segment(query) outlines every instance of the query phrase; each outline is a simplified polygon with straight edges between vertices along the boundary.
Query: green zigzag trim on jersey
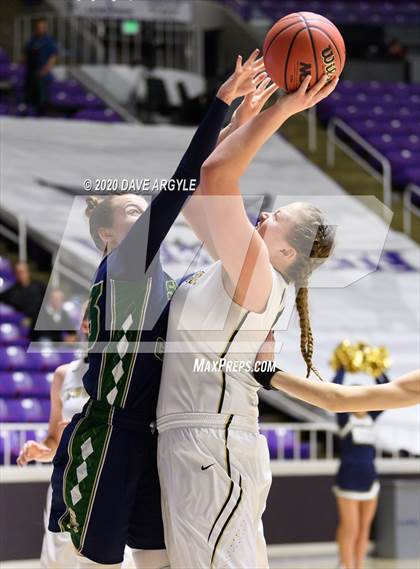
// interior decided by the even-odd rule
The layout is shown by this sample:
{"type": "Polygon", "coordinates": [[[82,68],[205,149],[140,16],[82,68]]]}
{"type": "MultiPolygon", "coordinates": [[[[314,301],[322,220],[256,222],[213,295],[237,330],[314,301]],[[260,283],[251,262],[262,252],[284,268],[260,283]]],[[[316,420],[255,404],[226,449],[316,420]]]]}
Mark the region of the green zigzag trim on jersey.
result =
{"type": "Polygon", "coordinates": [[[98,385],[98,400],[106,399],[108,404],[124,407],[132,377],[135,362],[138,355],[138,347],[143,327],[153,279],[150,277],[142,283],[127,281],[110,281],[111,295],[111,338],[103,353],[101,369],[98,385]]]}
{"type": "MultiPolygon", "coordinates": [[[[69,444],[69,453],[70,459],[66,469],[63,484],[64,499],[67,507],[67,512],[60,521],[60,525],[65,531],[69,531],[73,544],[78,551],[82,549],[96,492],[112,431],[112,424],[100,423],[89,416],[85,416],[79,423],[69,444]],[[78,470],[84,463],[86,468],[86,476],[78,481],[78,470]],[[75,487],[79,487],[80,497],[74,504],[74,495],[72,491],[75,487]],[[89,446],[89,440],[93,451],[86,456],[89,446]]],[[[108,422],[112,423],[113,408],[108,414],[108,422]]]]}

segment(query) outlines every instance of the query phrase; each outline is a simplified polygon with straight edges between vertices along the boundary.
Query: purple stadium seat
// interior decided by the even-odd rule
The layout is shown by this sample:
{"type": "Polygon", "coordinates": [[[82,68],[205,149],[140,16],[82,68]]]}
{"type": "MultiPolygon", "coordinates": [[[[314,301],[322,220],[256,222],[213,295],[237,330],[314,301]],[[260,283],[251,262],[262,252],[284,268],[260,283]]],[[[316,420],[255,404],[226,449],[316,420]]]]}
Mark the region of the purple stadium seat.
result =
{"type": "Polygon", "coordinates": [[[262,430],[261,428],[261,434],[262,434],[266,437],[269,450],[270,458],[271,459],[277,459],[278,455],[278,441],[276,433],[274,430],[262,430]]]}
{"type": "Polygon", "coordinates": [[[52,378],[52,372],[44,373],[14,372],[0,372],[0,397],[12,398],[31,397],[35,397],[48,398],[50,394],[50,390],[52,378]]]}
{"type": "Polygon", "coordinates": [[[0,303],[0,323],[22,323],[25,317],[22,313],[16,311],[11,307],[5,304],[0,303]]]}
{"type": "Polygon", "coordinates": [[[89,120],[107,122],[121,122],[122,120],[120,116],[114,111],[110,109],[84,109],[78,112],[71,118],[79,120],[89,120]]]}
{"type": "Polygon", "coordinates": [[[12,347],[0,347],[0,370],[5,371],[14,371],[32,369],[31,363],[28,360],[26,352],[22,347],[10,346],[12,347]]]}
{"type": "Polygon", "coordinates": [[[11,277],[15,274],[14,273],[13,267],[10,261],[6,257],[0,256],[0,275],[4,277],[5,276],[11,277]]]}
{"type": "Polygon", "coordinates": [[[391,161],[393,182],[397,186],[403,187],[410,182],[406,175],[407,169],[418,166],[418,154],[406,149],[400,150],[391,150],[383,153],[391,161]]]}
{"type": "Polygon", "coordinates": [[[33,362],[37,365],[33,367],[38,371],[54,371],[58,366],[71,361],[75,359],[74,353],[67,353],[61,354],[47,350],[45,350],[38,353],[28,353],[28,355],[33,362]]]}
{"type": "Polygon", "coordinates": [[[246,21],[252,14],[253,8],[258,7],[270,19],[275,20],[291,12],[304,11],[311,11],[320,13],[337,23],[363,23],[371,25],[382,25],[387,24],[394,25],[415,24],[420,21],[419,4],[415,2],[404,2],[398,0],[383,2],[367,2],[351,0],[315,0],[311,1],[305,0],[250,0],[218,0],[238,13],[246,21]]]}
{"type": "Polygon", "coordinates": [[[0,399],[0,422],[48,422],[49,418],[49,412],[50,406],[49,401],[26,398],[17,400],[13,399],[0,399]]]}
{"type": "MultiPolygon", "coordinates": [[[[5,460],[6,454],[9,456],[10,464],[15,464],[17,458],[20,450],[20,446],[19,433],[15,431],[0,430],[0,463],[1,465],[5,464],[5,460]]],[[[1,402],[0,404],[0,417],[1,415],[1,402]]]]}
{"type": "Polygon", "coordinates": [[[22,331],[20,327],[15,324],[9,323],[0,323],[0,342],[4,340],[11,340],[18,339],[22,337],[22,331]]]}
{"type": "Polygon", "coordinates": [[[260,432],[266,437],[270,455],[270,459],[279,459],[279,453],[283,452],[284,459],[292,459],[295,457],[296,449],[296,445],[299,445],[297,453],[300,459],[308,459],[310,455],[309,443],[302,441],[299,444],[293,431],[287,431],[283,434],[281,445],[283,448],[282,452],[279,447],[279,438],[275,431],[271,429],[264,430],[262,423],[260,432]]]}
{"type": "Polygon", "coordinates": [[[16,393],[16,387],[15,382],[13,378],[13,374],[6,372],[0,372],[0,398],[7,397],[5,398],[15,397],[16,393]]]}
{"type": "Polygon", "coordinates": [[[0,347],[0,371],[26,371],[43,372],[54,371],[60,364],[67,363],[77,358],[73,352],[64,353],[60,354],[47,350],[40,352],[26,352],[25,348],[14,346],[0,347]]]}
{"type": "Polygon", "coordinates": [[[365,137],[371,145],[372,144],[378,151],[382,152],[387,151],[391,148],[398,150],[406,149],[415,152],[420,153],[420,137],[415,134],[397,134],[387,133],[379,134],[371,133],[365,137]]]}
{"type": "Polygon", "coordinates": [[[15,279],[14,275],[12,276],[4,275],[6,276],[0,275],[0,292],[3,292],[7,290],[11,286],[15,283],[15,279]]]}
{"type": "Polygon", "coordinates": [[[23,328],[15,324],[11,323],[0,323],[0,344],[6,346],[27,346],[29,341],[23,328]]]}
{"type": "Polygon", "coordinates": [[[86,90],[83,85],[74,80],[54,80],[51,86],[51,93],[57,93],[61,92],[69,94],[73,94],[86,95],[86,90]]]}
{"type": "Polygon", "coordinates": [[[88,108],[103,108],[103,102],[100,98],[95,95],[91,93],[83,93],[71,92],[69,93],[62,91],[51,94],[51,100],[54,105],[59,107],[68,108],[81,108],[79,109],[88,108]]]}

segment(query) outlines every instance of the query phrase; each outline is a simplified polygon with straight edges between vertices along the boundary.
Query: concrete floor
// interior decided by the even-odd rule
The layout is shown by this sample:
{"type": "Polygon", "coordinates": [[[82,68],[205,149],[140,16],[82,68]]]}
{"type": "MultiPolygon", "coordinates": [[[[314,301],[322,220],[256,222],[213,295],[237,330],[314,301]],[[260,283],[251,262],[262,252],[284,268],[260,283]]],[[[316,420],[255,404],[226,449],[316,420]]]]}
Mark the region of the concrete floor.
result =
{"type": "MultiPolygon", "coordinates": [[[[270,558],[270,569],[337,569],[338,566],[336,558],[270,558]]],[[[408,559],[400,560],[390,559],[368,558],[366,562],[365,569],[420,569],[420,559],[408,559]]]]}

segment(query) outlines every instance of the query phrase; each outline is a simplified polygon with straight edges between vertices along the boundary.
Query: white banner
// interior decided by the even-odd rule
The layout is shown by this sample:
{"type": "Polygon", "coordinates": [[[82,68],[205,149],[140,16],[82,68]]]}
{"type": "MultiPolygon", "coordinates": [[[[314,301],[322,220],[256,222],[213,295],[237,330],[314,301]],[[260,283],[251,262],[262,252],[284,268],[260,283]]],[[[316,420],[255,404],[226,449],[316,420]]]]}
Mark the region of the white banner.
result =
{"type": "Polygon", "coordinates": [[[73,0],[73,13],[75,17],[102,19],[136,19],[144,21],[165,21],[185,23],[191,22],[192,18],[192,6],[190,1],[159,0],[73,0]]]}

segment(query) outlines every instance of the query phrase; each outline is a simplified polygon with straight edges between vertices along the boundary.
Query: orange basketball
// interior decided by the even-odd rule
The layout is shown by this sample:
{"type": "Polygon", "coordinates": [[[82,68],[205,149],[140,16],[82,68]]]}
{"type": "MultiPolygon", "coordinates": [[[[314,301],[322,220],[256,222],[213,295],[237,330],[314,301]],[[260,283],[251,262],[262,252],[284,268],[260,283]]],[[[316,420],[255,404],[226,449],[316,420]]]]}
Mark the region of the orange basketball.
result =
{"type": "Polygon", "coordinates": [[[287,92],[292,92],[296,90],[307,75],[312,75],[311,87],[326,73],[331,80],[337,75],[340,75],[344,67],[346,54],[344,41],[341,34],[335,25],[328,19],[318,14],[309,12],[300,12],[290,14],[282,18],[269,30],[264,41],[263,52],[266,71],[276,84],[287,92]]]}

